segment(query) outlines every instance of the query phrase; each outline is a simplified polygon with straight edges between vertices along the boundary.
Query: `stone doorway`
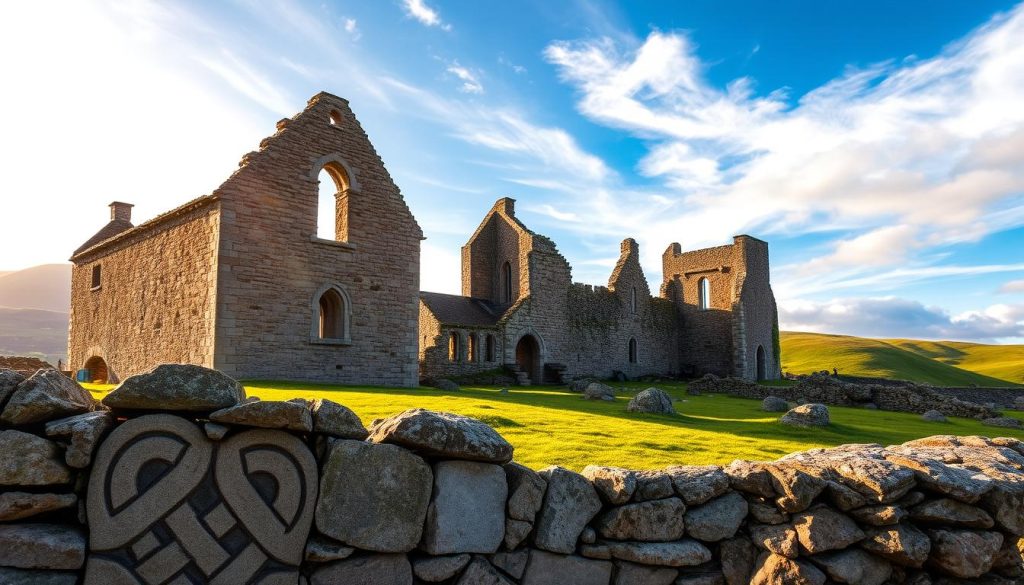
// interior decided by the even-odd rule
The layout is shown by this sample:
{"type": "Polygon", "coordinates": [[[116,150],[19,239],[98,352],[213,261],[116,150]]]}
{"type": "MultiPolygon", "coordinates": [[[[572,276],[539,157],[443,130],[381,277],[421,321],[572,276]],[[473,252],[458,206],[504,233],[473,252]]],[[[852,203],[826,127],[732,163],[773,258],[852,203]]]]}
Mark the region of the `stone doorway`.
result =
{"type": "Polygon", "coordinates": [[[93,356],[86,361],[84,367],[88,374],[87,382],[94,383],[100,383],[105,384],[109,382],[109,376],[107,364],[100,356],[93,356]]]}
{"type": "Polygon", "coordinates": [[[531,383],[540,383],[542,380],[541,371],[540,348],[538,341],[533,335],[527,334],[520,339],[516,346],[516,363],[519,369],[529,376],[531,383]]]}
{"type": "Polygon", "coordinates": [[[756,354],[756,378],[759,382],[767,379],[766,353],[763,347],[759,345],[756,354]]]}

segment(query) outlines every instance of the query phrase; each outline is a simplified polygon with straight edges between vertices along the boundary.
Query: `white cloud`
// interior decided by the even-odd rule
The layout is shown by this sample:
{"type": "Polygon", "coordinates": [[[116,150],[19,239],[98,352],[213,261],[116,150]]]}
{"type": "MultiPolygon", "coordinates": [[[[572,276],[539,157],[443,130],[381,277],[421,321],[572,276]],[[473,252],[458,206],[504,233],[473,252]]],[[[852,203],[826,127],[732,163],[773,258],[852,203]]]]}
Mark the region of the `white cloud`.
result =
{"type": "MultiPolygon", "coordinates": [[[[721,242],[734,233],[751,232],[765,236],[841,230],[845,238],[832,243],[832,253],[813,262],[817,271],[844,271],[844,278],[889,264],[928,261],[935,246],[977,240],[991,232],[1024,224],[1024,107],[1024,44],[1024,5],[1005,13],[930,59],[911,58],[848,71],[792,102],[783,90],[756,93],[754,80],[741,77],[722,87],[710,83],[696,47],[685,33],[655,31],[635,45],[605,38],[552,43],[544,53],[563,79],[579,91],[578,110],[593,121],[633,133],[651,146],[637,167],[642,174],[660,180],[669,191],[666,205],[653,206],[647,213],[623,213],[635,210],[636,200],[626,197],[601,211],[580,196],[576,204],[589,207],[587,230],[599,223],[640,234],[649,250],[674,240],[689,248],[721,242]]],[[[658,265],[654,255],[644,254],[648,265],[658,265]]]]}
{"type": "Polygon", "coordinates": [[[418,21],[427,26],[437,26],[445,30],[450,30],[450,26],[442,21],[439,12],[426,4],[425,0],[404,0],[403,5],[407,14],[418,21]]]}
{"type": "Polygon", "coordinates": [[[354,18],[345,18],[343,21],[343,26],[345,31],[351,35],[353,41],[357,41],[362,38],[362,34],[360,30],[359,31],[357,20],[354,18]]]}
{"type": "Polygon", "coordinates": [[[465,93],[480,94],[484,93],[484,89],[476,74],[475,74],[465,67],[461,66],[457,61],[453,61],[447,68],[446,71],[457,77],[462,83],[458,90],[465,93]]]}
{"type": "Polygon", "coordinates": [[[1024,294],[1024,279],[1020,280],[1015,280],[1004,283],[998,290],[999,293],[1010,294],[1024,294]]]}
{"type": "Polygon", "coordinates": [[[782,303],[779,310],[780,327],[785,330],[838,333],[872,337],[906,337],[941,340],[999,341],[1024,337],[1024,305],[992,305],[982,310],[966,312],[952,316],[940,308],[923,306],[920,302],[893,297],[877,298],[842,298],[820,303],[803,301],[782,303]]]}

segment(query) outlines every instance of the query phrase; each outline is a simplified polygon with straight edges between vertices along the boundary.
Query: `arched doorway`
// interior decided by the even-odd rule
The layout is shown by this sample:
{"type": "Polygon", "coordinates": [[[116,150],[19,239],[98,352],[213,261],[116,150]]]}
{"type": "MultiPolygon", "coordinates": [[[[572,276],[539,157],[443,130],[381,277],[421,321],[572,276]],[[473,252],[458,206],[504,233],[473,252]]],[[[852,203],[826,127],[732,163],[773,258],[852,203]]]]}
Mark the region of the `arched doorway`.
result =
{"type": "Polygon", "coordinates": [[[527,334],[520,339],[516,346],[516,362],[519,369],[527,374],[533,383],[539,383],[542,381],[541,372],[540,349],[539,343],[533,335],[527,334]]]}
{"type": "Polygon", "coordinates": [[[109,380],[108,368],[103,358],[97,356],[93,356],[86,361],[84,368],[88,373],[88,382],[106,384],[109,380]]]}
{"type": "Polygon", "coordinates": [[[763,347],[759,345],[756,354],[756,372],[757,380],[760,381],[767,379],[767,374],[766,353],[763,347]]]}

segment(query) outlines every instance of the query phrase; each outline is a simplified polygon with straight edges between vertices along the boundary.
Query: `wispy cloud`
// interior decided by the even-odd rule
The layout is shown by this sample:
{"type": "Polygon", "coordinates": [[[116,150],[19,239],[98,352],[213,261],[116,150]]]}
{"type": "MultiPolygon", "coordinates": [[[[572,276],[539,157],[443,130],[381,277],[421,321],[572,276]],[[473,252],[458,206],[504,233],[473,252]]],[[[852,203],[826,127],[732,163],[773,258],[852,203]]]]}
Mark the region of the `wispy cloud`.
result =
{"type": "Polygon", "coordinates": [[[453,61],[445,70],[461,80],[462,84],[458,90],[465,93],[480,94],[484,93],[484,88],[477,75],[465,67],[460,65],[457,61],[453,61]]]}
{"type": "Polygon", "coordinates": [[[438,11],[426,4],[425,0],[403,0],[403,7],[408,15],[418,21],[427,26],[436,26],[447,31],[451,29],[450,25],[443,22],[438,11]]]}
{"type": "Polygon", "coordinates": [[[1015,280],[1004,283],[998,290],[997,292],[1003,294],[1024,294],[1024,279],[1020,280],[1015,280]]]}
{"type": "Polygon", "coordinates": [[[345,31],[350,34],[354,41],[358,41],[362,36],[362,34],[358,27],[357,19],[353,18],[345,18],[343,22],[343,26],[345,31]]]}

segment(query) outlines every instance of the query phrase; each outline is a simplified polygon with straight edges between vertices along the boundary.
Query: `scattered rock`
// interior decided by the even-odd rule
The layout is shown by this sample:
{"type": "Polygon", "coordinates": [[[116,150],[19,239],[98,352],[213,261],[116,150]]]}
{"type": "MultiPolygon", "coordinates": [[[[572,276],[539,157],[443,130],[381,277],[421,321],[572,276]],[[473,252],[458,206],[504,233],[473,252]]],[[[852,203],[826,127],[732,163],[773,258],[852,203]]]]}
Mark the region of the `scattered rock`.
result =
{"type": "Polygon", "coordinates": [[[460,386],[452,380],[446,379],[440,379],[434,382],[434,387],[441,391],[452,392],[456,392],[461,390],[460,386]]]}
{"type": "Polygon", "coordinates": [[[867,538],[860,543],[861,547],[894,563],[902,566],[920,568],[928,557],[931,547],[931,543],[928,536],[910,524],[902,523],[894,527],[867,529],[867,538]]]}
{"type": "Polygon", "coordinates": [[[316,535],[311,535],[306,544],[304,555],[306,561],[318,563],[327,562],[345,559],[352,555],[355,549],[344,545],[336,541],[316,535]]]}
{"type": "Polygon", "coordinates": [[[439,556],[418,558],[412,561],[413,572],[417,578],[429,582],[439,582],[449,579],[454,576],[468,564],[471,558],[470,554],[459,554],[451,556],[439,556]]]}
{"type": "Polygon", "coordinates": [[[325,535],[360,549],[381,552],[406,552],[419,545],[432,487],[432,471],[422,459],[402,448],[394,445],[381,445],[349,440],[334,439],[322,463],[320,489],[315,515],[316,527],[325,535]]]}
{"type": "Polygon", "coordinates": [[[504,538],[504,524],[507,487],[505,472],[499,465],[466,461],[441,461],[433,466],[433,491],[427,511],[423,537],[420,546],[424,551],[432,555],[441,555],[457,553],[495,553],[504,538]]]}
{"type": "Polygon", "coordinates": [[[54,369],[42,369],[18,384],[10,395],[0,415],[0,423],[15,426],[48,421],[93,411],[96,403],[91,394],[77,383],[54,369]]]}
{"type": "Polygon", "coordinates": [[[785,400],[776,396],[768,396],[763,399],[761,409],[766,412],[787,412],[790,408],[788,401],[785,400]]]}
{"type": "Polygon", "coordinates": [[[765,553],[758,559],[754,574],[750,581],[750,585],[824,585],[826,578],[825,574],[809,563],[789,559],[780,555],[765,553]]]}
{"type": "Polygon", "coordinates": [[[887,582],[893,571],[892,566],[887,562],[861,549],[852,548],[846,550],[824,553],[814,556],[810,559],[824,570],[834,582],[860,585],[881,585],[887,582]]]}
{"type": "Polygon", "coordinates": [[[40,486],[66,484],[71,480],[71,470],[66,466],[62,452],[58,445],[52,441],[16,430],[0,431],[0,453],[4,454],[0,459],[0,486],[40,486]]]}
{"type": "Polygon", "coordinates": [[[684,516],[687,508],[681,499],[674,497],[665,499],[628,504],[610,509],[599,516],[595,524],[597,532],[604,538],[616,540],[654,541],[671,541],[680,539],[685,535],[684,516]]]}
{"type": "Polygon", "coordinates": [[[274,429],[282,429],[303,432],[311,432],[313,428],[312,416],[308,402],[300,398],[284,401],[251,401],[213,412],[209,416],[211,422],[274,429]]]}
{"type": "Polygon", "coordinates": [[[86,539],[82,531],[72,526],[49,524],[0,524],[0,566],[29,569],[76,570],[82,567],[85,559],[86,539]]]}
{"type": "Polygon", "coordinates": [[[103,404],[114,409],[179,411],[207,413],[237,405],[245,399],[245,391],[240,383],[216,370],[188,364],[161,364],[149,372],[130,377],[124,381],[102,400],[103,404]]]}
{"type": "Polygon", "coordinates": [[[630,501],[637,487],[637,480],[634,472],[625,468],[589,465],[581,471],[583,476],[590,480],[604,502],[613,505],[620,505],[630,501]]]}
{"type": "Polygon", "coordinates": [[[830,425],[830,420],[828,408],[822,404],[803,404],[788,411],[784,416],[780,418],[780,422],[787,425],[803,427],[826,426],[830,425]]]}
{"type": "Polygon", "coordinates": [[[579,393],[583,393],[590,384],[598,381],[592,378],[579,378],[581,379],[574,380],[569,384],[568,389],[573,392],[579,393]]]}
{"type": "Polygon", "coordinates": [[[484,423],[474,419],[450,413],[435,412],[423,409],[412,409],[386,419],[373,426],[368,440],[377,443],[390,443],[400,445],[424,454],[437,457],[497,463],[506,463],[512,459],[513,446],[493,429],[484,423]]]}
{"type": "Polygon", "coordinates": [[[540,550],[530,550],[529,559],[522,581],[522,585],[588,585],[609,583],[611,578],[613,566],[611,562],[602,560],[593,560],[574,555],[568,556],[554,554],[540,550]]]}
{"type": "Polygon", "coordinates": [[[669,467],[665,471],[671,479],[675,492],[690,506],[704,503],[726,492],[729,487],[729,479],[720,466],[677,466],[669,467]]]}
{"type": "Polygon", "coordinates": [[[108,411],[96,411],[49,422],[45,426],[45,435],[52,437],[61,437],[70,436],[70,443],[65,453],[65,461],[70,467],[84,469],[90,465],[93,453],[101,438],[113,424],[115,417],[108,411]]]}
{"type": "Polygon", "coordinates": [[[25,518],[52,511],[71,507],[76,505],[78,500],[76,494],[66,494],[11,492],[0,493],[0,522],[8,522],[25,518]]]}
{"type": "Polygon", "coordinates": [[[704,542],[715,542],[733,537],[748,513],[748,506],[746,500],[736,492],[729,492],[702,505],[690,508],[685,515],[686,532],[690,536],[704,542]]]}
{"type": "Polygon", "coordinates": [[[943,498],[924,502],[910,510],[910,516],[915,522],[930,525],[943,525],[948,526],[985,529],[992,528],[994,524],[992,517],[985,511],[977,507],[948,498],[943,498]]]}
{"type": "Polygon", "coordinates": [[[558,466],[550,466],[539,473],[548,482],[542,508],[536,522],[534,542],[538,548],[564,554],[570,554],[575,551],[578,539],[583,529],[601,509],[601,501],[594,488],[586,478],[581,475],[558,466]]]}
{"type": "Polygon", "coordinates": [[[509,517],[513,519],[532,523],[541,508],[547,485],[544,479],[536,472],[515,462],[511,462],[503,466],[508,487],[508,499],[507,508],[509,517]]]}
{"type": "Polygon", "coordinates": [[[865,533],[849,517],[826,506],[817,506],[805,512],[797,514],[793,517],[793,523],[800,543],[810,554],[845,548],[865,538],[865,533]]]}
{"type": "Polygon", "coordinates": [[[604,384],[597,382],[593,382],[586,387],[583,393],[583,398],[590,400],[604,400],[609,401],[614,400],[615,394],[614,390],[610,387],[604,384]]]}
{"type": "Polygon", "coordinates": [[[318,399],[313,402],[311,407],[314,432],[344,439],[365,440],[368,436],[368,432],[357,415],[350,409],[336,402],[325,399],[318,399]]]}
{"type": "Polygon", "coordinates": [[[615,562],[617,568],[613,585],[670,585],[674,583],[678,574],[678,570],[674,568],[648,566],[623,561],[615,562]]]}
{"type": "Polygon", "coordinates": [[[694,566],[700,565],[710,561],[712,557],[710,550],[702,544],[692,539],[684,539],[679,541],[669,542],[604,542],[613,558],[648,565],[677,567],[694,566]]]}
{"type": "Polygon", "coordinates": [[[632,412],[652,413],[661,414],[675,414],[675,410],[673,406],[671,397],[665,392],[657,388],[652,387],[644,390],[638,393],[632,398],[627,406],[627,411],[632,412]]]}
{"type": "Polygon", "coordinates": [[[405,554],[373,554],[373,555],[350,558],[325,565],[315,570],[312,574],[310,580],[310,585],[335,585],[340,584],[363,585],[410,585],[413,581],[412,568],[405,554]]]}
{"type": "Polygon", "coordinates": [[[948,422],[947,417],[940,412],[936,410],[928,410],[921,415],[921,418],[925,421],[929,422],[944,423],[948,422]]]}
{"type": "Polygon", "coordinates": [[[928,559],[929,566],[952,576],[964,579],[971,579],[979,577],[989,571],[1003,543],[1003,535],[996,532],[988,532],[961,530],[932,530],[928,532],[932,542],[931,554],[928,559]]]}
{"type": "Polygon", "coordinates": [[[983,425],[997,427],[1019,429],[1024,428],[1024,423],[1020,419],[1009,417],[993,417],[984,419],[981,421],[983,425]]]}

